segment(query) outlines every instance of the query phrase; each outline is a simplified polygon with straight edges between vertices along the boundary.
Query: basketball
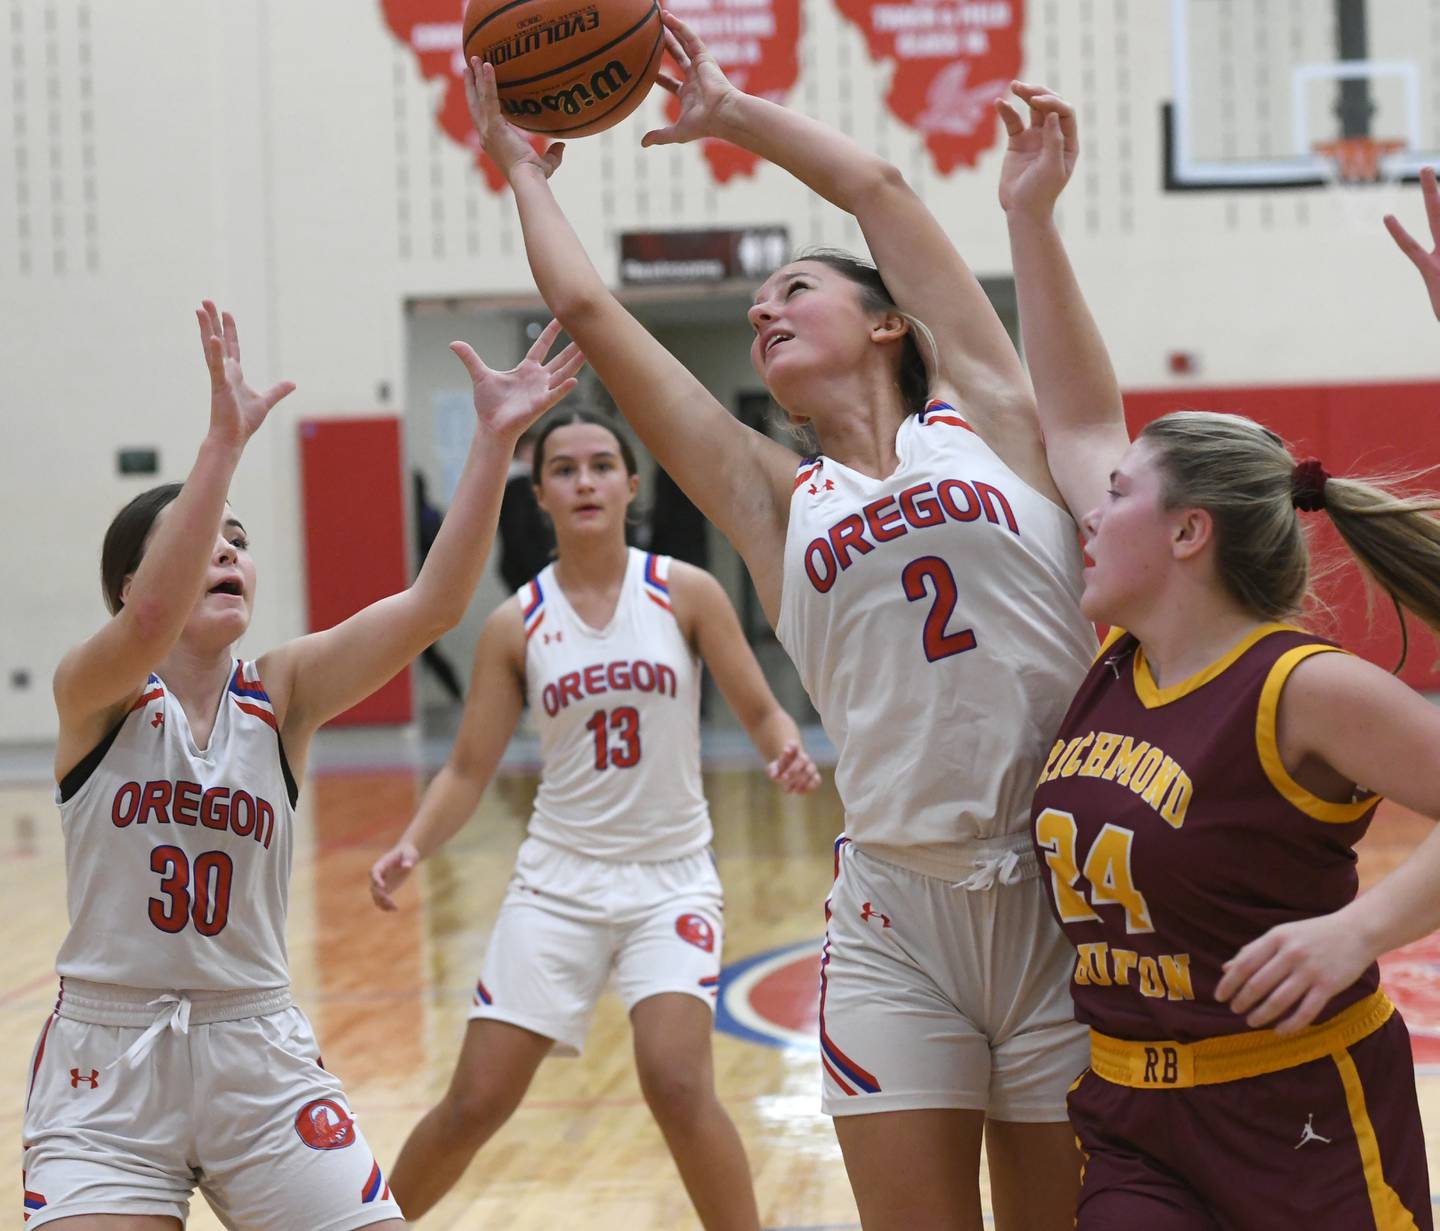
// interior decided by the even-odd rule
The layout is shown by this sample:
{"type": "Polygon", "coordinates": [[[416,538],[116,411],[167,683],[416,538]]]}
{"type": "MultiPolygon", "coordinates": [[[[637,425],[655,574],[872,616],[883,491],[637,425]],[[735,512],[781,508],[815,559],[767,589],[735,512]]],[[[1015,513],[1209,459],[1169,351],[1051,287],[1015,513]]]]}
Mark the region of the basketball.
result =
{"type": "Polygon", "coordinates": [[[507,120],[523,129],[567,139],[603,131],[629,115],[646,96],[658,73],[664,45],[659,0],[596,0],[577,6],[573,0],[468,0],[463,23],[465,62],[477,57],[494,65],[500,105],[507,120]]]}

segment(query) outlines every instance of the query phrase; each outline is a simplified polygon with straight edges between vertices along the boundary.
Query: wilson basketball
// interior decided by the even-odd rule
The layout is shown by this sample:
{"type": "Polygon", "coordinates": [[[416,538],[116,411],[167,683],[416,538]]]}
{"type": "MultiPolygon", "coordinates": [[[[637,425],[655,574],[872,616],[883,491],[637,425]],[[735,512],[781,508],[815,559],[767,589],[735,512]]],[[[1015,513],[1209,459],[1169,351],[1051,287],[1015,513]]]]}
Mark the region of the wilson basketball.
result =
{"type": "Polygon", "coordinates": [[[505,118],[522,129],[566,139],[602,131],[629,115],[644,98],[658,74],[663,47],[659,0],[547,0],[468,0],[464,20],[464,51],[467,63],[475,56],[494,65],[499,98],[505,118]]]}

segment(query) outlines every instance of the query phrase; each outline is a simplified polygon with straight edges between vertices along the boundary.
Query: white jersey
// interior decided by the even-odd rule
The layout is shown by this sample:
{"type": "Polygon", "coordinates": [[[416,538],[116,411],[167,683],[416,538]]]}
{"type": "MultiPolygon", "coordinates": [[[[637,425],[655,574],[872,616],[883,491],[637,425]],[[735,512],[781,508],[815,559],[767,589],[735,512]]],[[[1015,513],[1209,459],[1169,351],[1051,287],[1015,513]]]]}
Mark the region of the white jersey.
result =
{"type": "Polygon", "coordinates": [[[878,857],[928,875],[957,879],[973,871],[977,854],[1005,848],[1027,830],[1031,798],[1055,732],[1097,649],[1093,629],[1081,613],[1082,559],[1076,524],[1066,512],[1018,478],[948,404],[935,402],[902,422],[895,439],[899,465],[886,479],[871,478],[824,457],[804,458],[797,471],[787,531],[778,637],[793,660],[838,754],[836,776],[848,836],[878,857]]]}
{"type": "Polygon", "coordinates": [[[63,780],[57,792],[65,841],[70,928],[56,962],[60,976],[137,988],[218,991],[282,987],[288,983],[286,929],[296,788],[284,759],[273,710],[253,664],[236,659],[206,749],[196,748],[184,709],[155,674],[122,722],[63,780]]]}
{"type": "Polygon", "coordinates": [[[578,616],[556,581],[553,564],[519,591],[526,636],[525,674],[528,700],[541,737],[542,773],[529,828],[532,836],[572,852],[595,858],[644,862],[679,858],[707,847],[713,833],[701,785],[699,728],[700,664],[678,627],[669,599],[669,558],[630,549],[616,610],[605,629],[593,629],[578,616]]]}

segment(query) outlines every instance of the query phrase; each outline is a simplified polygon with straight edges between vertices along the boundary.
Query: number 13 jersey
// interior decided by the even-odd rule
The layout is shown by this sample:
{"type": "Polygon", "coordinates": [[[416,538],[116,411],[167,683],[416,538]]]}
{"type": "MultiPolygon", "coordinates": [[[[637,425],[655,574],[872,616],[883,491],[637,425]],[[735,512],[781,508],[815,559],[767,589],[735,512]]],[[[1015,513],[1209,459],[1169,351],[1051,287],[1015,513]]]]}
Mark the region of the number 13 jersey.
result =
{"type": "Polygon", "coordinates": [[[871,478],[823,456],[804,459],[797,470],[787,531],[778,637],[792,659],[838,753],[836,776],[848,836],[874,855],[920,873],[955,880],[973,872],[977,856],[1028,829],[1030,798],[1054,734],[1095,652],[1094,631],[1079,610],[1083,564],[1076,525],[1068,513],[1018,478],[948,404],[936,401],[901,423],[896,439],[897,467],[887,478],[871,478]]]}
{"type": "Polygon", "coordinates": [[[569,604],[550,565],[518,592],[526,635],[525,668],[527,696],[541,739],[542,771],[529,828],[530,835],[572,852],[594,858],[642,862],[677,859],[706,848],[713,836],[700,776],[699,702],[700,664],[677,623],[669,596],[670,559],[631,549],[614,614],[602,630],[586,624],[569,604]]]}

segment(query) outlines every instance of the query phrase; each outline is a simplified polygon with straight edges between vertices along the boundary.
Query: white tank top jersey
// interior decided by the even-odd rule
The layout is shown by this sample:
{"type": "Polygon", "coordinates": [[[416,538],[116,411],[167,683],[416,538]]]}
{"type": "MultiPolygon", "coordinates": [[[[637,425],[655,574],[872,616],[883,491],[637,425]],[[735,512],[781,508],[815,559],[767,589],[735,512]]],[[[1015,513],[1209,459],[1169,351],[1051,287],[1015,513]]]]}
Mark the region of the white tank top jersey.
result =
{"type": "Polygon", "coordinates": [[[977,859],[1008,849],[1027,830],[1031,798],[1055,732],[1097,649],[1093,628],[1080,612],[1082,558],[1076,525],[1068,513],[1017,477],[948,404],[934,401],[902,422],[895,439],[899,465],[886,479],[870,478],[822,456],[803,459],[797,470],[786,538],[778,637],[794,662],[838,754],[836,778],[848,836],[876,856],[926,875],[956,879],[973,872],[977,859]]]}
{"type": "Polygon", "coordinates": [[[601,859],[648,862],[679,858],[706,848],[712,837],[711,823],[701,784],[699,722],[700,664],[679,628],[668,598],[670,559],[630,549],[617,607],[607,627],[598,630],[585,623],[568,603],[550,565],[518,592],[526,635],[525,673],[528,701],[540,732],[543,771],[528,831],[532,836],[575,853],[601,859]]]}
{"type": "Polygon", "coordinates": [[[155,674],[122,722],[61,781],[57,794],[65,840],[70,927],[56,962],[60,976],[148,989],[222,991],[284,987],[288,982],[286,931],[296,785],[285,761],[271,704],[253,664],[235,658],[206,750],[196,748],[184,709],[155,674]]]}

